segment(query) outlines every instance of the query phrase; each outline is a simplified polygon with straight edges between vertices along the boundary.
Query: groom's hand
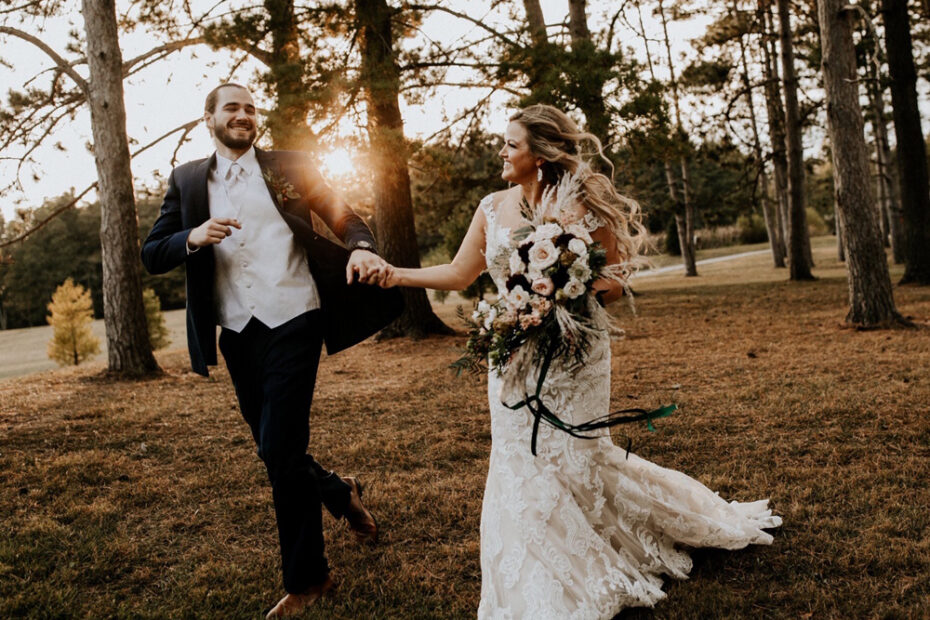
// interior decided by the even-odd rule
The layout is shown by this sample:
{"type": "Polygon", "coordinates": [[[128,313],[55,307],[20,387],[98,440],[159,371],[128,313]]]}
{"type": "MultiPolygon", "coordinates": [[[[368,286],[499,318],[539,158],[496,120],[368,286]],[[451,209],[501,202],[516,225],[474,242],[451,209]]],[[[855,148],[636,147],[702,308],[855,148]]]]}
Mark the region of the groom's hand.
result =
{"type": "Polygon", "coordinates": [[[241,230],[241,225],[236,219],[226,218],[211,218],[199,226],[191,230],[187,240],[188,248],[193,250],[205,246],[219,243],[232,234],[231,226],[241,230]]]}
{"type": "Polygon", "coordinates": [[[381,257],[367,250],[361,249],[354,249],[350,255],[346,270],[347,283],[351,284],[356,280],[361,283],[378,285],[387,272],[388,265],[381,257]]]}

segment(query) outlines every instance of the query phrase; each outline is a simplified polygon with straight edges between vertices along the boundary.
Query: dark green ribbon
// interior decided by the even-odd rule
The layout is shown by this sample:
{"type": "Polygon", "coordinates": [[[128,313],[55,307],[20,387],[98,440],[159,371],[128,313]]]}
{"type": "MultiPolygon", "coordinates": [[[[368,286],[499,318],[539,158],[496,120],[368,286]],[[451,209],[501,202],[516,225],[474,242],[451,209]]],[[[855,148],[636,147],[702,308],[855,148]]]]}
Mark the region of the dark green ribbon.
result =
{"type": "MultiPolygon", "coordinates": [[[[605,428],[609,428],[622,424],[646,421],[648,430],[655,432],[652,420],[669,416],[678,409],[677,405],[671,404],[650,411],[639,408],[618,410],[579,424],[572,424],[564,421],[548,408],[541,398],[541,392],[555,353],[555,347],[550,347],[543,360],[536,386],[535,395],[525,394],[524,400],[512,405],[504,404],[508,409],[517,410],[526,406],[534,416],[531,440],[531,453],[536,456],[537,438],[540,422],[544,421],[552,426],[577,438],[592,439],[599,437],[590,433],[605,428]]],[[[633,441],[628,439],[627,458],[633,441]]]]}

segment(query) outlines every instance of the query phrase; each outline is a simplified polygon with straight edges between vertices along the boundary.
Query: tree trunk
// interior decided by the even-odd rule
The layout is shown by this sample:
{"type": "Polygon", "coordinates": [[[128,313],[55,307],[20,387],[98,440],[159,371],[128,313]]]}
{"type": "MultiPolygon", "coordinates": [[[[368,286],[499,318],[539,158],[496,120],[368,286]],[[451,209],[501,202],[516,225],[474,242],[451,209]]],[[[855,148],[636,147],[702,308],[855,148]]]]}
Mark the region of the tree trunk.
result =
{"type": "Polygon", "coordinates": [[[835,200],[834,205],[835,233],[837,245],[837,258],[839,262],[845,262],[846,259],[844,245],[844,231],[842,217],[842,213],[838,205],[835,200]]]}
{"type": "Polygon", "coordinates": [[[300,57],[299,24],[295,16],[293,0],[264,0],[264,7],[268,17],[268,27],[272,35],[272,49],[267,77],[273,88],[275,99],[274,107],[266,117],[274,149],[310,151],[316,147],[316,140],[308,125],[308,118],[310,106],[304,79],[304,63],[300,57]]]}
{"type": "MultiPolygon", "coordinates": [[[[687,159],[683,153],[680,157],[681,180],[682,184],[680,204],[675,195],[675,186],[670,164],[667,160],[665,164],[671,199],[681,206],[675,216],[681,242],[681,250],[686,276],[693,277],[698,275],[696,267],[696,255],[693,232],[695,216],[695,210],[691,200],[687,159]]],[[[668,67],[670,75],[669,79],[673,101],[676,125],[676,130],[673,140],[680,149],[684,150],[687,145],[687,139],[681,119],[679,89],[674,68],[666,16],[664,10],[663,0],[659,0],[657,7],[663,30],[668,67]]]]}
{"type": "Polygon", "coordinates": [[[883,229],[883,234],[887,234],[895,264],[904,264],[904,250],[906,242],[899,198],[897,192],[897,185],[892,176],[892,158],[889,145],[882,89],[878,73],[873,64],[869,62],[870,78],[867,83],[867,89],[871,111],[871,116],[875,137],[875,145],[878,174],[878,185],[881,197],[880,207],[886,225],[883,229]]]}
{"type": "MultiPolygon", "coordinates": [[[[588,131],[597,137],[607,146],[610,142],[610,117],[605,106],[603,94],[604,84],[596,72],[592,72],[585,82],[586,86],[585,90],[579,93],[580,97],[576,103],[581,109],[585,116],[588,131]]],[[[573,51],[582,58],[594,58],[596,49],[587,25],[586,10],[586,0],[569,0],[569,29],[571,37],[573,51]]]]}
{"type": "Polygon", "coordinates": [[[680,164],[682,184],[681,188],[684,208],[684,222],[685,226],[686,242],[682,249],[686,276],[691,277],[699,276],[696,267],[696,250],[694,238],[695,210],[689,191],[690,186],[689,171],[687,160],[683,155],[680,159],[680,164]]]}
{"type": "Polygon", "coordinates": [[[788,169],[788,198],[789,206],[787,250],[789,255],[790,279],[795,281],[804,280],[813,280],[810,257],[811,252],[805,207],[802,133],[797,92],[798,88],[798,81],[795,70],[791,27],[789,13],[789,0],[777,0],[779,16],[782,67],[785,90],[786,138],[788,169]]]}
{"type": "Polygon", "coordinates": [[[847,322],[866,327],[871,327],[903,322],[895,307],[885,253],[881,242],[877,211],[872,198],[867,147],[864,138],[862,112],[860,108],[855,50],[852,34],[855,11],[843,8],[846,0],[818,0],[818,12],[821,37],[823,82],[826,96],[828,128],[835,174],[835,189],[836,205],[839,212],[848,274],[850,308],[846,318],[847,322]]]}
{"type": "Polygon", "coordinates": [[[85,24],[89,76],[88,101],[90,107],[95,160],[98,174],[98,193],[101,205],[101,232],[104,314],[108,352],[108,367],[111,372],[126,376],[138,376],[160,372],[151,349],[143,303],[139,239],[127,134],[122,79],[122,61],[118,38],[117,19],[114,0],[82,0],[82,12],[85,24]]]}
{"type": "Polygon", "coordinates": [[[899,186],[906,239],[905,252],[905,271],[900,283],[930,284],[930,183],[928,173],[926,148],[921,123],[916,86],[917,77],[914,63],[907,0],[883,0],[882,7],[885,29],[886,47],[891,84],[892,103],[897,149],[899,186]]]}
{"type": "MultiPolygon", "coordinates": [[[[879,66],[877,62],[868,62],[866,67],[868,78],[866,84],[873,127],[878,173],[878,182],[883,239],[886,246],[890,245],[894,264],[903,264],[906,242],[899,198],[897,192],[897,185],[893,177],[891,151],[889,145],[887,126],[888,115],[885,110],[884,94],[885,88],[879,66]]],[[[863,39],[868,39],[871,43],[870,53],[877,57],[882,45],[872,29],[861,28],[866,31],[862,35],[863,39]]],[[[871,0],[863,0],[862,5],[868,16],[873,17],[871,0]]]]}
{"type": "MultiPolygon", "coordinates": [[[[760,138],[753,99],[753,93],[749,77],[749,71],[743,38],[739,36],[739,43],[742,68],[742,78],[750,116],[754,150],[759,171],[758,178],[758,185],[761,189],[760,193],[763,215],[774,263],[775,268],[785,267],[784,256],[784,250],[776,219],[769,201],[768,184],[766,165],[760,138]]],[[[734,6],[734,10],[738,10],[738,6],[734,6]]]]}
{"type": "Polygon", "coordinates": [[[667,183],[670,197],[675,205],[675,220],[681,254],[686,276],[690,277],[697,276],[695,253],[693,241],[693,224],[689,225],[686,206],[680,196],[673,170],[670,162],[667,158],[664,163],[667,183]]]}
{"type": "Polygon", "coordinates": [[[524,8],[526,13],[529,32],[534,45],[540,47],[545,46],[548,42],[545,22],[544,17],[539,0],[523,0],[524,8]]]}
{"type": "MultiPolygon", "coordinates": [[[[367,101],[368,126],[374,182],[374,213],[380,254],[394,266],[419,268],[420,264],[414,221],[407,160],[407,148],[403,133],[403,123],[399,107],[399,92],[400,76],[393,45],[391,23],[392,11],[383,0],[356,0],[356,13],[361,39],[362,75],[367,101]]],[[[403,336],[422,337],[430,333],[453,333],[433,312],[424,289],[404,288],[403,292],[406,304],[403,314],[390,326],[382,332],[382,336],[403,336]]]]}
{"type": "Polygon", "coordinates": [[[786,141],[784,125],[785,113],[780,85],[780,77],[775,59],[777,55],[773,19],[770,10],[769,0],[759,0],[758,4],[757,15],[763,34],[762,44],[766,107],[768,120],[769,139],[771,144],[776,196],[776,217],[784,256],[787,257],[788,219],[788,174],[787,158],[785,149],[786,141]]]}

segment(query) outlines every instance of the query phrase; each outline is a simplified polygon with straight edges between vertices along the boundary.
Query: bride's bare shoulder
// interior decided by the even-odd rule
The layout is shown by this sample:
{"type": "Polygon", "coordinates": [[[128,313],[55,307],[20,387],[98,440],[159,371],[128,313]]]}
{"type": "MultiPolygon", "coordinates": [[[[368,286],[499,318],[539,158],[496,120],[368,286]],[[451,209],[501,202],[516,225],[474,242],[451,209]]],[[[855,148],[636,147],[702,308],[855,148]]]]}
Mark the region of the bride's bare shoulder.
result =
{"type": "Polygon", "coordinates": [[[499,209],[500,205],[514,201],[519,201],[521,189],[520,186],[515,186],[506,189],[497,191],[487,195],[485,199],[488,201],[495,210],[499,209]]]}

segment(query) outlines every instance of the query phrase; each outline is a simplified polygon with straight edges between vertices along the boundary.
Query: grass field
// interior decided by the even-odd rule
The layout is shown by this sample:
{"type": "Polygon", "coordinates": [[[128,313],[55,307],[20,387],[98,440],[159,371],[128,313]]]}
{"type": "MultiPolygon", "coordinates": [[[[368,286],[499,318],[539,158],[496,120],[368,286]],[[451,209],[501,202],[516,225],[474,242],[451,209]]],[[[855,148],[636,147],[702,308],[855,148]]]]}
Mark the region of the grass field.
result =
{"type": "MultiPolygon", "coordinates": [[[[692,475],[732,500],[770,499],[785,521],[772,546],[733,552],[698,550],[691,580],[667,583],[668,598],[652,610],[627,610],[622,618],[925,618],[930,609],[930,330],[860,331],[843,327],[847,283],[828,239],[815,246],[817,283],[788,283],[764,255],[705,266],[696,280],[666,273],[636,280],[637,316],[621,305],[616,313],[628,336],[614,345],[612,396],[617,407],[677,400],[683,411],[660,422],[657,434],[629,428],[639,455],[692,475]]],[[[189,372],[181,338],[171,350],[158,354],[166,375],[142,382],[116,383],[101,378],[102,363],[0,381],[0,617],[61,618],[255,618],[281,594],[270,492],[223,367],[206,380],[189,372]]],[[[490,439],[484,378],[456,378],[446,370],[464,339],[458,337],[369,342],[323,361],[312,416],[311,449],[320,461],[343,473],[358,473],[367,484],[366,499],[383,528],[383,541],[373,549],[357,547],[344,525],[325,518],[328,552],[340,587],[307,618],[467,618],[475,615],[480,586],[478,521],[490,439]]],[[[894,290],[899,309],[919,323],[930,325],[930,288],[900,287],[894,290]]],[[[437,306],[441,315],[453,322],[454,303],[437,306]]]]}
{"type": "MultiPolygon", "coordinates": [[[[52,326],[35,327],[0,331],[0,386],[3,379],[59,368],[57,363],[48,358],[46,346],[52,335],[52,326]]],[[[165,322],[168,329],[171,348],[184,347],[186,343],[185,310],[175,310],[164,312],[165,322]]],[[[91,326],[92,333],[100,340],[101,352],[87,362],[106,363],[106,339],[103,319],[96,319],[91,326]]]]}

